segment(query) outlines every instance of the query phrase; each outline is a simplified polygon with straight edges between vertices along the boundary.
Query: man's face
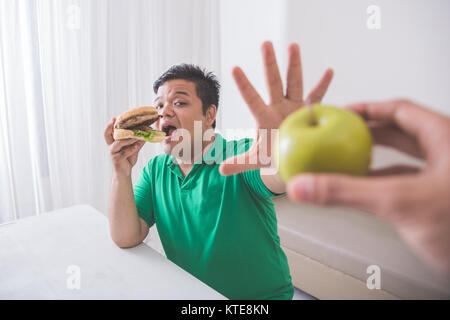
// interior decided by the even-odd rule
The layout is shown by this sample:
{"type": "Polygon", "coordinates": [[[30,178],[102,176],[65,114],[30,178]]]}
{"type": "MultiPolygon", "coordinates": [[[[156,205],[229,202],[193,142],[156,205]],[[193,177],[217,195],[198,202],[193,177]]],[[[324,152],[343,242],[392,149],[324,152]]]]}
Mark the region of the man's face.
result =
{"type": "Polygon", "coordinates": [[[205,117],[202,110],[202,101],[197,95],[194,83],[186,80],[178,79],[166,81],[159,87],[155,101],[155,105],[159,111],[160,119],[154,124],[156,129],[166,132],[167,136],[162,142],[162,146],[165,153],[170,154],[175,145],[183,141],[183,145],[185,145],[184,137],[178,139],[180,133],[175,130],[182,128],[190,132],[191,142],[192,149],[194,145],[194,139],[200,139],[200,145],[202,145],[202,136],[198,137],[194,136],[194,121],[201,121],[203,133],[205,129],[205,117]]]}

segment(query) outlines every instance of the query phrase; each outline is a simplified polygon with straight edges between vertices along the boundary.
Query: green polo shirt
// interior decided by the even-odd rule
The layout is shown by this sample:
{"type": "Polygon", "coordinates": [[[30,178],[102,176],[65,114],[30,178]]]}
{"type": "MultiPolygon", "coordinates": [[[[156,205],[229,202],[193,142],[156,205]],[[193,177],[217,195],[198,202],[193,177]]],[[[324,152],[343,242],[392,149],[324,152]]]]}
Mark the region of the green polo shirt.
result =
{"type": "Polygon", "coordinates": [[[286,256],[282,250],[277,232],[277,221],[273,203],[271,198],[277,196],[267,189],[260,178],[259,169],[231,176],[222,176],[218,170],[220,162],[234,154],[239,154],[247,150],[251,144],[251,139],[227,142],[220,134],[216,134],[216,138],[211,147],[199,163],[195,164],[187,176],[183,177],[181,170],[170,155],[164,154],[155,157],[148,162],[134,186],[134,195],[139,216],[151,226],[155,223],[167,258],[229,299],[291,299],[293,295],[293,288],[286,256]]]}

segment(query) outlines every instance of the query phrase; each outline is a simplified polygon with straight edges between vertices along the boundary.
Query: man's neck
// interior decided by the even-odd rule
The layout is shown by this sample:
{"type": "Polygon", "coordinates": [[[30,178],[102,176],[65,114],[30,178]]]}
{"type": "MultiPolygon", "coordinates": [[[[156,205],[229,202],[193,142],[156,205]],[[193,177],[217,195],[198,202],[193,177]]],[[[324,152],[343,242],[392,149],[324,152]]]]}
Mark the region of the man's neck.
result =
{"type": "Polygon", "coordinates": [[[202,144],[202,152],[200,153],[194,154],[190,161],[183,161],[183,159],[176,159],[179,166],[182,172],[184,177],[186,177],[196,162],[199,162],[209,150],[214,142],[216,138],[215,134],[213,138],[211,141],[203,141],[202,144]]]}

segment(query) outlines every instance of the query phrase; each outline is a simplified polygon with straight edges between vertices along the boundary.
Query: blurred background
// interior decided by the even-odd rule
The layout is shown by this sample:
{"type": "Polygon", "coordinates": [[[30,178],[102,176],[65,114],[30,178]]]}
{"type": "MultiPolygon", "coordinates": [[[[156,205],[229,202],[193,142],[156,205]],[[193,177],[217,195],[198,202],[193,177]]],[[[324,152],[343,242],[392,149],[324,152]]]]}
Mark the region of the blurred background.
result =
{"type": "MultiPolygon", "coordinates": [[[[292,42],[300,43],[306,92],[317,82],[326,68],[333,67],[336,75],[323,102],[341,106],[352,102],[398,98],[410,99],[444,114],[450,115],[448,80],[450,72],[450,2],[446,0],[379,0],[375,1],[355,0],[334,1],[330,0],[128,0],[0,0],[0,223],[6,222],[77,204],[90,204],[106,215],[112,170],[103,132],[111,119],[129,108],[152,104],[154,97],[152,86],[154,80],[170,66],[180,63],[194,63],[216,73],[222,85],[217,130],[225,134],[228,129],[252,129],[255,124],[231,77],[231,68],[240,65],[262,96],[267,98],[260,48],[263,41],[270,40],[274,43],[281,72],[284,80],[287,66],[287,46],[292,42]]],[[[417,162],[393,151],[377,147],[373,161],[375,167],[395,162],[417,162]]],[[[150,158],[161,152],[158,145],[146,144],[133,171],[134,182],[150,158]]]]}

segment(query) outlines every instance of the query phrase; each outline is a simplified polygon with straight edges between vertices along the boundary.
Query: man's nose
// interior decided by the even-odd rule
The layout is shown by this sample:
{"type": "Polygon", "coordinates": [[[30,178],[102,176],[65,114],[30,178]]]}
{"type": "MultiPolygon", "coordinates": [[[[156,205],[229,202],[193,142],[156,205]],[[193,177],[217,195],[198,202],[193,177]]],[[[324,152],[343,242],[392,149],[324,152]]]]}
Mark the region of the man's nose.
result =
{"type": "Polygon", "coordinates": [[[173,114],[173,109],[171,104],[169,103],[165,103],[167,104],[164,104],[162,108],[161,108],[159,113],[160,117],[172,117],[174,113],[173,114]]]}

